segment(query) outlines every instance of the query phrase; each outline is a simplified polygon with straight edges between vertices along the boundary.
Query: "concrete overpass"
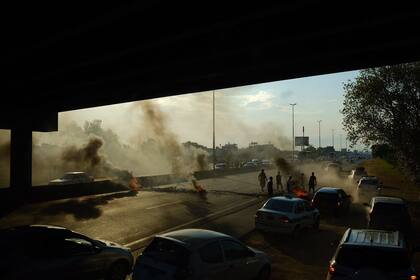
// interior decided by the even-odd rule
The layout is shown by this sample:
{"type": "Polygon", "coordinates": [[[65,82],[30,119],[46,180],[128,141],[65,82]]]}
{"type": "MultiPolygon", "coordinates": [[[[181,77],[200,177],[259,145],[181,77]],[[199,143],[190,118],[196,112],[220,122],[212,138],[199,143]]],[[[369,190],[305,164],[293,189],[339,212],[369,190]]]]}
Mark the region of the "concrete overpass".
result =
{"type": "Polygon", "coordinates": [[[31,165],[32,131],[57,131],[57,113],[62,111],[143,99],[321,74],[420,60],[420,39],[418,32],[420,9],[415,3],[395,2],[391,4],[383,2],[375,5],[360,1],[333,2],[325,1],[296,1],[292,3],[253,5],[243,4],[232,7],[214,2],[189,4],[153,2],[144,3],[139,1],[125,4],[88,4],[67,6],[61,3],[54,4],[10,4],[3,8],[1,65],[3,74],[0,128],[11,129],[11,188],[20,192],[31,187],[31,165]]]}

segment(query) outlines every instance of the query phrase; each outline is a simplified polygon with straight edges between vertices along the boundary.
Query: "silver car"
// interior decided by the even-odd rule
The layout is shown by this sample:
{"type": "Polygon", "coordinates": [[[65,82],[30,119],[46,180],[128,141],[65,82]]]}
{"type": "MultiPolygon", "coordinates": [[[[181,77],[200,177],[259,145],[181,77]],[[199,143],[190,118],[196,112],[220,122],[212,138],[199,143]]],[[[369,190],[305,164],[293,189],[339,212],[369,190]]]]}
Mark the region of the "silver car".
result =
{"type": "Polygon", "coordinates": [[[62,227],[42,225],[31,225],[11,228],[0,231],[0,245],[2,249],[2,260],[0,263],[0,279],[108,279],[123,280],[131,273],[133,264],[133,257],[129,249],[111,242],[96,240],[62,227]]]}
{"type": "Polygon", "coordinates": [[[236,239],[225,234],[213,231],[198,229],[184,229],[156,236],[137,259],[133,274],[133,280],[146,279],[215,279],[219,280],[226,279],[269,279],[271,266],[266,254],[245,245],[236,239]]]}
{"type": "Polygon", "coordinates": [[[257,212],[255,216],[255,225],[256,229],[263,231],[295,234],[299,232],[299,230],[305,227],[312,227],[317,229],[319,227],[320,219],[320,212],[315,208],[306,200],[287,195],[287,196],[274,197],[268,200],[257,212]]]}
{"type": "Polygon", "coordinates": [[[84,172],[67,172],[62,177],[58,179],[52,180],[49,183],[49,185],[63,185],[74,184],[85,183],[89,183],[94,181],[93,177],[84,172]]]}

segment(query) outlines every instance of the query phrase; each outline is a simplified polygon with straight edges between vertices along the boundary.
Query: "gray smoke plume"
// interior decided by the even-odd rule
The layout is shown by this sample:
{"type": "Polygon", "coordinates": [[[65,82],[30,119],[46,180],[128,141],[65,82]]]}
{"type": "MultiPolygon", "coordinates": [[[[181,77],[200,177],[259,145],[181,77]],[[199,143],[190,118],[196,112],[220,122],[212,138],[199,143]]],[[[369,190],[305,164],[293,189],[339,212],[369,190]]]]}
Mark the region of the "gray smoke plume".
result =
{"type": "Polygon", "coordinates": [[[158,106],[151,101],[145,101],[134,104],[135,108],[140,108],[144,115],[144,121],[145,129],[152,133],[151,137],[156,143],[161,153],[171,165],[171,173],[180,176],[189,177],[194,171],[207,169],[206,160],[207,152],[203,150],[191,148],[187,149],[180,144],[176,136],[169,128],[167,121],[167,116],[160,110],[158,106]]]}

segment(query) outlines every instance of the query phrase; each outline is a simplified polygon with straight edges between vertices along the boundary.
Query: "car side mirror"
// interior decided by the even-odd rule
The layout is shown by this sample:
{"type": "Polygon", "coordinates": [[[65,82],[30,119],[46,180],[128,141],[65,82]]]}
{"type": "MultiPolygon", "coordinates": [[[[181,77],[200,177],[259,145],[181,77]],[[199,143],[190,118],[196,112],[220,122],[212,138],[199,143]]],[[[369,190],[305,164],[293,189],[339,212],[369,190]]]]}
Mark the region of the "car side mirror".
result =
{"type": "Polygon", "coordinates": [[[363,203],[364,206],[369,207],[370,207],[370,204],[366,203],[363,203]]]}

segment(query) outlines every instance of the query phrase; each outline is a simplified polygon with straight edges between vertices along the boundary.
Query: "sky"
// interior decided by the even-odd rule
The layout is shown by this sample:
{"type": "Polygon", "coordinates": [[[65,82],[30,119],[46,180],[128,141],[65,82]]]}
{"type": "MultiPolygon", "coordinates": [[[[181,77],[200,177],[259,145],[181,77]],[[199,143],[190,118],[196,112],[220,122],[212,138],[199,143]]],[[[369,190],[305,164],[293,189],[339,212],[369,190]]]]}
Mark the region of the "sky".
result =
{"type": "MultiPolygon", "coordinates": [[[[290,103],[296,103],[295,110],[295,136],[302,136],[302,126],[305,126],[305,136],[309,136],[309,143],[318,148],[318,120],[321,120],[321,146],[330,146],[332,142],[332,130],[334,129],[334,140],[336,149],[344,148],[346,144],[345,138],[346,134],[342,126],[342,116],[340,112],[344,97],[343,83],[353,79],[358,75],[358,71],[346,72],[295,79],[224,89],[215,89],[216,109],[216,145],[222,145],[226,143],[235,143],[242,147],[248,146],[250,142],[255,141],[259,143],[272,143],[282,149],[290,150],[292,135],[292,112],[290,103]],[[342,140],[340,145],[340,134],[342,140]]],[[[166,115],[167,129],[175,134],[180,142],[192,141],[210,147],[212,146],[212,92],[208,91],[155,99],[151,101],[166,115]]],[[[66,123],[74,121],[81,125],[87,120],[101,119],[103,127],[114,130],[119,136],[122,141],[128,144],[135,143],[140,134],[143,140],[147,139],[147,135],[142,134],[142,112],[132,103],[126,103],[59,113],[59,130],[64,128],[66,123]]]]}

